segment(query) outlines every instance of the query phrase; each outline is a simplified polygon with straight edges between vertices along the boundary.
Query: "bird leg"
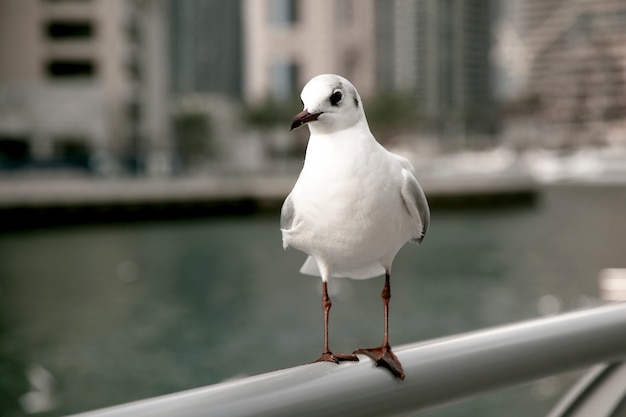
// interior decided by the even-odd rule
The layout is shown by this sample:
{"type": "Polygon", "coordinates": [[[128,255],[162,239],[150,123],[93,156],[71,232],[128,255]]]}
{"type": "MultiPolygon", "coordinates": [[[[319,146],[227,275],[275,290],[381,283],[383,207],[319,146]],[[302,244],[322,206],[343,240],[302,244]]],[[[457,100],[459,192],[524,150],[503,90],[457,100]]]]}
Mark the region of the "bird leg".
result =
{"type": "Polygon", "coordinates": [[[390,286],[390,273],[387,271],[385,279],[385,284],[382,292],[382,296],[384,307],[384,338],[383,343],[380,347],[363,349],[359,348],[354,353],[359,354],[363,354],[374,360],[377,366],[381,366],[386,368],[395,376],[401,380],[404,380],[405,375],[400,362],[391,349],[388,338],[388,327],[389,305],[389,301],[391,297],[390,286]]]}
{"type": "Polygon", "coordinates": [[[356,354],[333,354],[329,349],[328,323],[329,319],[329,312],[332,305],[329,295],[328,296],[327,281],[322,281],[322,306],[324,314],[324,350],[322,356],[313,362],[331,362],[338,363],[341,361],[358,361],[356,354]]]}

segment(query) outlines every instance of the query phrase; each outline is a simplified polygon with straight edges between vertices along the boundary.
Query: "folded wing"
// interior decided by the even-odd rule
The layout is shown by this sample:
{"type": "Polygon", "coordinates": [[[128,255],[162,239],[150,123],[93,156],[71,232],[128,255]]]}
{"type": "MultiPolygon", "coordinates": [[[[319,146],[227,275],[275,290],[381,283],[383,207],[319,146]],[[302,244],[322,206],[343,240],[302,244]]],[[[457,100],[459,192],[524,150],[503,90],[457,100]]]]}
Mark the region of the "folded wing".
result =
{"type": "Polygon", "coordinates": [[[420,244],[424,238],[429,227],[430,221],[430,212],[427,200],[423,191],[412,172],[406,168],[402,169],[403,180],[401,190],[402,199],[408,211],[415,222],[416,227],[414,236],[410,242],[420,244]]]}

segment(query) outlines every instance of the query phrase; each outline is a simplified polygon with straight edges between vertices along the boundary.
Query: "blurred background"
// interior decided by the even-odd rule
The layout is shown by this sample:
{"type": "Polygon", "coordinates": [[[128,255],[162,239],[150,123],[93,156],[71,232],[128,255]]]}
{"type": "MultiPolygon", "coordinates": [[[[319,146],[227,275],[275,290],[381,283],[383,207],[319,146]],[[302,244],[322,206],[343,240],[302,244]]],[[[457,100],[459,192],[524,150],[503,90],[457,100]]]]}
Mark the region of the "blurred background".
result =
{"type": "MultiPolygon", "coordinates": [[[[319,356],[322,342],[319,280],[298,276],[304,254],[282,250],[278,221],[280,206],[301,169],[308,130],[289,131],[290,118],[301,110],[299,91],[310,78],[321,73],[338,73],[350,79],[362,95],[371,130],[383,145],[413,161],[432,207],[432,227],[422,246],[402,249],[394,265],[396,295],[391,307],[391,341],[400,344],[602,304],[615,297],[602,291],[600,278],[622,274],[626,259],[626,1],[615,0],[0,0],[0,416],[60,416],[302,364],[319,356]]],[[[342,279],[332,283],[331,341],[338,352],[376,344],[382,335],[380,279],[357,282],[342,279]]],[[[430,416],[544,415],[575,379],[577,373],[543,380],[431,412],[430,416]]]]}

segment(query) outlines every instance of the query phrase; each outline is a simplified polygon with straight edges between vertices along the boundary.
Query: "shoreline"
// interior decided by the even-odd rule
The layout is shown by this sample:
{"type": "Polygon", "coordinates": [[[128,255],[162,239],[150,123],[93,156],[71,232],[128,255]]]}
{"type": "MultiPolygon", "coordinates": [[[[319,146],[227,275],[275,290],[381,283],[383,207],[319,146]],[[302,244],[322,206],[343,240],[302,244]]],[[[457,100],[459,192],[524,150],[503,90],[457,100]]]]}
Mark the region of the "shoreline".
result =
{"type": "MultiPolygon", "coordinates": [[[[48,180],[38,179],[20,179],[0,180],[0,230],[15,230],[76,224],[155,220],[226,215],[279,214],[281,205],[296,181],[297,176],[232,176],[161,180],[129,179],[105,180],[74,178],[48,180]]],[[[521,175],[492,175],[488,176],[463,176],[448,178],[424,178],[421,182],[431,206],[442,208],[495,207],[535,203],[540,191],[540,185],[531,178],[521,175]]]]}

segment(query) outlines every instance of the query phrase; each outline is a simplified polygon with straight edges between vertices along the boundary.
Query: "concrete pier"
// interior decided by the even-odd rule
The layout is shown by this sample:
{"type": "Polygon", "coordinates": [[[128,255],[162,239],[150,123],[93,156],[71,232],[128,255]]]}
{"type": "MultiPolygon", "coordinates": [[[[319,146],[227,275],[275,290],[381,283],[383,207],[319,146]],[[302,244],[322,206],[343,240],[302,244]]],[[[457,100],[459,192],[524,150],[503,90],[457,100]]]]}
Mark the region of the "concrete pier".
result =
{"type": "MultiPolygon", "coordinates": [[[[0,179],[0,229],[30,227],[55,224],[164,218],[226,214],[246,214],[277,211],[296,181],[297,176],[231,176],[176,179],[150,180],[146,179],[116,179],[112,180],[81,178],[47,180],[43,179],[0,179]]],[[[527,177],[494,176],[480,178],[464,177],[449,179],[426,178],[421,181],[431,205],[498,205],[533,201],[538,191],[536,184],[527,177]]]]}

